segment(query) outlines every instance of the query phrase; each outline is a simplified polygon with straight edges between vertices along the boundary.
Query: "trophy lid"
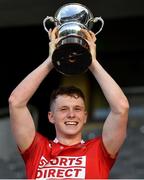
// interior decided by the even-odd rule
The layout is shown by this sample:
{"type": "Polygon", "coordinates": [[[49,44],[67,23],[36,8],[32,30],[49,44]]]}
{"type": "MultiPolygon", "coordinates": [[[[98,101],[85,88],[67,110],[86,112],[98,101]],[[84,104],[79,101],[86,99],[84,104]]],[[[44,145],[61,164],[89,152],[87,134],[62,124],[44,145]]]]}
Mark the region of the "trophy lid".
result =
{"type": "Polygon", "coordinates": [[[76,21],[83,24],[87,24],[87,23],[89,19],[93,18],[93,15],[91,11],[85,6],[81,4],[77,3],[70,3],[66,4],[62,6],[57,10],[55,14],[55,18],[61,23],[64,23],[72,21],[76,21]]]}

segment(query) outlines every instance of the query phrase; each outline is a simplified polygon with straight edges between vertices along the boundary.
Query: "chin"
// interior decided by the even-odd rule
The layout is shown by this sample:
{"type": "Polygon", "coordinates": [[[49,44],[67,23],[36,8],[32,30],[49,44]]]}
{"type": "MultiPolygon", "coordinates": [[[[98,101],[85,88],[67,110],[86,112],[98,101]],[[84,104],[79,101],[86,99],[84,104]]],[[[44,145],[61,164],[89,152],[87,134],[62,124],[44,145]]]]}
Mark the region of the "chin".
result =
{"type": "Polygon", "coordinates": [[[80,134],[81,134],[81,130],[77,131],[75,131],[69,130],[64,133],[69,136],[74,136],[80,134]]]}

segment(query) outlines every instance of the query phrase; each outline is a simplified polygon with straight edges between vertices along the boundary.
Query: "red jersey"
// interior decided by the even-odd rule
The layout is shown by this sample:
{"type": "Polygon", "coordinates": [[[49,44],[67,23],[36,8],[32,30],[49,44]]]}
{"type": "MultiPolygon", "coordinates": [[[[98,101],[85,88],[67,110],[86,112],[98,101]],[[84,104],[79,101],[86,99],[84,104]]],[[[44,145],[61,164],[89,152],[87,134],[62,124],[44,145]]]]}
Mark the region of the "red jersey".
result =
{"type": "Polygon", "coordinates": [[[116,160],[111,158],[104,147],[101,137],[94,138],[85,142],[70,146],[63,145],[58,142],[57,143],[50,140],[43,136],[37,133],[30,147],[22,154],[26,167],[26,174],[28,179],[107,179],[109,175],[110,170],[116,160]]]}

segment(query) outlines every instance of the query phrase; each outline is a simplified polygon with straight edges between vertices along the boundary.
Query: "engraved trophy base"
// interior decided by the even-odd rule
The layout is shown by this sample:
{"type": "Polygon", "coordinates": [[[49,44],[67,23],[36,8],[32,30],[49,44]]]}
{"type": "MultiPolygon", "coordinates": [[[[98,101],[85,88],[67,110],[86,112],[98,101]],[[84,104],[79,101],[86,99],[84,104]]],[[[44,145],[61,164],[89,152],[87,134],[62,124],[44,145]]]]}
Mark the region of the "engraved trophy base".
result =
{"type": "Polygon", "coordinates": [[[92,59],[91,60],[91,55],[89,51],[89,46],[86,40],[78,36],[71,35],[64,38],[59,41],[54,52],[53,51],[52,60],[53,64],[57,71],[61,73],[66,75],[70,75],[79,74],[87,71],[88,67],[91,63],[92,59]]]}

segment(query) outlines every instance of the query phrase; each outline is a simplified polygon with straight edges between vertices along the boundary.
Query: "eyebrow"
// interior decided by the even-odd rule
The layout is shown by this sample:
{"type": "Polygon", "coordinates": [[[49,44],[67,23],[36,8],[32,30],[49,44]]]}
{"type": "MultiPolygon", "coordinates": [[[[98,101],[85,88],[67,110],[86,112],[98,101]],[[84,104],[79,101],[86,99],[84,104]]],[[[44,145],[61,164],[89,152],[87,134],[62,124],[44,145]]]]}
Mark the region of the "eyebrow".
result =
{"type": "MultiPolygon", "coordinates": [[[[68,108],[70,106],[64,105],[60,106],[57,108],[68,108]]],[[[84,108],[84,106],[79,105],[75,105],[72,107],[84,108]]]]}

